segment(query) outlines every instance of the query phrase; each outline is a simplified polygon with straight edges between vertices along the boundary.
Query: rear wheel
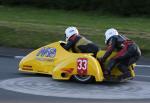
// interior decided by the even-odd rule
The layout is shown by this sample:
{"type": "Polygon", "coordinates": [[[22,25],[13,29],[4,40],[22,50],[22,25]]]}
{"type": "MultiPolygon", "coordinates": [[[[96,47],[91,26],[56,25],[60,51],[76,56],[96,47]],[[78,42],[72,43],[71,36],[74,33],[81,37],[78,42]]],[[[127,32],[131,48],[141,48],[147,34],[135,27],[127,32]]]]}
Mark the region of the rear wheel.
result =
{"type": "Polygon", "coordinates": [[[93,81],[94,79],[94,77],[89,75],[83,76],[78,75],[74,75],[73,77],[76,81],[84,83],[88,83],[93,81]]]}

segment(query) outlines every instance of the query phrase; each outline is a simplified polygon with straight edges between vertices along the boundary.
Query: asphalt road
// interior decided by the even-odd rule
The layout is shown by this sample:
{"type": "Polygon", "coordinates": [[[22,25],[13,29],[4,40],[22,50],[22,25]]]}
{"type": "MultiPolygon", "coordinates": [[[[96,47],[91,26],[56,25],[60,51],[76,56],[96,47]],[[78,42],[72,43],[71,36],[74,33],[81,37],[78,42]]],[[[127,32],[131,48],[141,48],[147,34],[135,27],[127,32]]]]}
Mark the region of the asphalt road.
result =
{"type": "MultiPolygon", "coordinates": [[[[150,99],[141,99],[139,100],[133,99],[127,100],[129,99],[117,99],[113,100],[109,99],[110,100],[104,99],[86,99],[68,98],[59,97],[45,96],[41,96],[28,94],[16,92],[11,91],[2,89],[0,89],[0,103],[35,103],[70,103],[121,103],[119,102],[126,103],[135,103],[133,102],[140,103],[150,103],[150,99]]],[[[0,82],[3,80],[11,79],[12,78],[29,77],[35,77],[39,76],[40,77],[49,77],[46,75],[28,74],[22,74],[18,72],[18,64],[20,60],[18,59],[11,58],[7,57],[0,57],[0,82]]],[[[137,77],[133,80],[138,81],[143,81],[150,82],[150,76],[149,78],[150,72],[150,68],[144,67],[137,67],[136,70],[137,77]]],[[[140,65],[150,65],[150,60],[148,59],[143,58],[137,63],[140,65]]],[[[100,87],[99,89],[101,89],[100,87]]],[[[137,95],[138,97],[138,94],[137,95]]]]}

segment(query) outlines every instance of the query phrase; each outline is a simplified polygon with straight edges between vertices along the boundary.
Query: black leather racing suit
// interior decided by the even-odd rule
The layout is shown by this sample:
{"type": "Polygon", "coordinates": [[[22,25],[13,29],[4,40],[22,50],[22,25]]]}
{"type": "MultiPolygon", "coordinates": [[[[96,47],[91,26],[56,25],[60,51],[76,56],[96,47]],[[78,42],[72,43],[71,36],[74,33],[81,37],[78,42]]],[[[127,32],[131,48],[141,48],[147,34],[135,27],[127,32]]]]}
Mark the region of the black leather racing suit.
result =
{"type": "Polygon", "coordinates": [[[74,35],[70,38],[69,39],[67,43],[64,47],[66,50],[72,49],[73,52],[78,53],[93,53],[95,58],[98,51],[99,51],[99,47],[93,43],[93,42],[88,40],[84,37],[80,35],[74,35]]]}
{"type": "Polygon", "coordinates": [[[108,41],[107,44],[108,46],[106,52],[103,57],[102,60],[104,61],[111,55],[112,51],[116,50],[117,52],[116,56],[114,57],[109,61],[108,68],[107,67],[109,74],[114,66],[118,66],[119,70],[124,74],[122,75],[129,75],[129,73],[128,66],[134,63],[138,60],[141,55],[141,52],[139,48],[135,42],[134,42],[131,40],[130,40],[123,35],[114,35],[116,36],[112,36],[108,41]]]}

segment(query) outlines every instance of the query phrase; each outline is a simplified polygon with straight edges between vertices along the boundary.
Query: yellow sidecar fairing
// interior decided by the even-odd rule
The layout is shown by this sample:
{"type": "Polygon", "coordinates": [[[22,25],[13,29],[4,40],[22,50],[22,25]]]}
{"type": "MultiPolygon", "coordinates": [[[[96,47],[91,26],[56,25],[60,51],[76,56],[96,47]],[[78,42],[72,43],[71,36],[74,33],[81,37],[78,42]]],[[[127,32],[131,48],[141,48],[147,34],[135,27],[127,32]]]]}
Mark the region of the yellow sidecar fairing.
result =
{"type": "Polygon", "coordinates": [[[62,40],[58,42],[55,42],[53,43],[40,48],[32,52],[28,55],[22,59],[19,65],[19,70],[22,71],[26,72],[39,73],[52,75],[53,80],[54,79],[65,80],[69,80],[73,74],[74,75],[78,74],[81,75],[89,75],[94,76],[96,81],[103,81],[104,79],[101,66],[100,66],[98,61],[90,54],[80,53],[73,53],[65,50],[60,44],[63,44],[62,40]]]}

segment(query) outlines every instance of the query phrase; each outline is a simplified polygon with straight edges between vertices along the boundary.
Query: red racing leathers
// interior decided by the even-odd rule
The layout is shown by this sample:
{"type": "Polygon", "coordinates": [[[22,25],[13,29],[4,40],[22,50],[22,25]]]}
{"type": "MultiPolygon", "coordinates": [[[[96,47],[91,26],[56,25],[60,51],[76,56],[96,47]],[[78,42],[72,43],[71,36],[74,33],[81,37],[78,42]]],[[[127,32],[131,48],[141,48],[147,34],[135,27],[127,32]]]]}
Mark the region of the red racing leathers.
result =
{"type": "Polygon", "coordinates": [[[113,36],[108,40],[107,45],[108,46],[106,52],[102,58],[101,57],[101,62],[105,62],[106,59],[111,55],[112,51],[116,50],[117,52],[116,56],[111,59],[108,64],[108,68],[107,69],[110,76],[111,72],[111,71],[114,66],[118,66],[119,70],[124,74],[120,77],[123,78],[125,78],[129,76],[130,78],[130,73],[128,69],[128,66],[134,63],[138,60],[141,55],[141,52],[139,48],[136,43],[122,35],[117,35],[113,36]]]}

